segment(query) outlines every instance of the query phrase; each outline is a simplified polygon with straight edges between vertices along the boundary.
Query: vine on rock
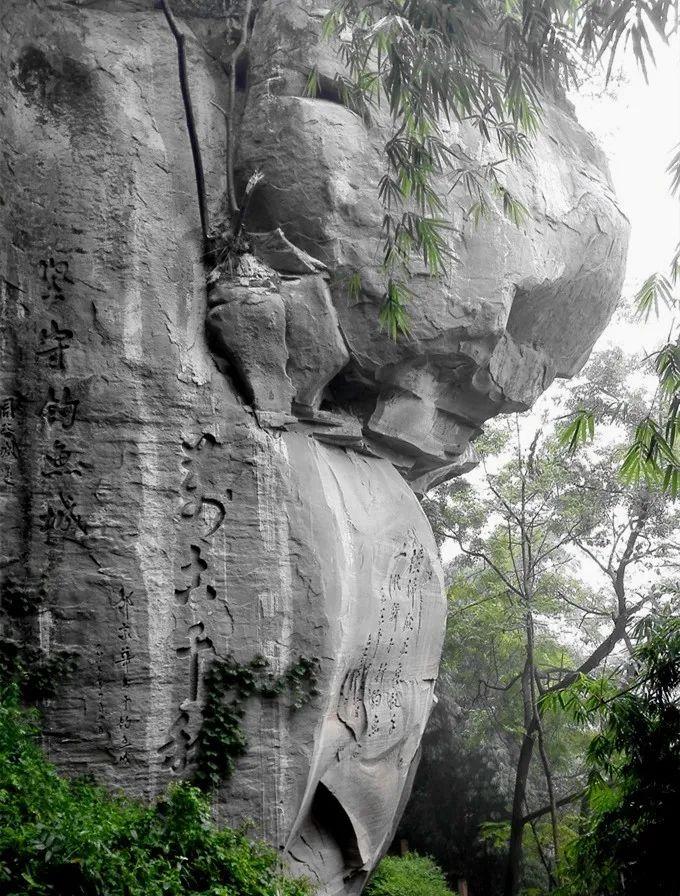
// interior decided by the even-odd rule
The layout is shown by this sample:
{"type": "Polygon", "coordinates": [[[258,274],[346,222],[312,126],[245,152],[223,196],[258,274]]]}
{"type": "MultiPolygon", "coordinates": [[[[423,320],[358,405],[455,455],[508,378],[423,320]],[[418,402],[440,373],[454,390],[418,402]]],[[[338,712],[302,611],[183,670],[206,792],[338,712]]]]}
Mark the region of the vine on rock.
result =
{"type": "Polygon", "coordinates": [[[0,688],[15,685],[25,705],[33,705],[54,696],[60,684],[75,671],[79,659],[75,653],[62,649],[45,650],[34,643],[36,619],[45,604],[45,596],[39,590],[23,581],[7,579],[0,583],[0,615],[2,632],[0,636],[0,688]]]}
{"type": "Polygon", "coordinates": [[[77,664],[77,656],[65,650],[59,650],[48,653],[43,649],[24,640],[18,640],[0,636],[0,688],[15,683],[25,705],[32,705],[54,696],[59,685],[68,676],[74,672],[77,664]]]}
{"type": "Polygon", "coordinates": [[[278,676],[273,673],[266,658],[258,655],[243,666],[231,654],[224,659],[213,662],[205,677],[206,698],[202,723],[197,740],[197,768],[194,782],[203,789],[214,789],[231,776],[234,771],[236,760],[247,752],[248,743],[241,725],[247,700],[255,696],[272,699],[288,694],[292,712],[301,709],[319,692],[316,686],[320,663],[317,657],[307,658],[302,656],[278,676]]]}

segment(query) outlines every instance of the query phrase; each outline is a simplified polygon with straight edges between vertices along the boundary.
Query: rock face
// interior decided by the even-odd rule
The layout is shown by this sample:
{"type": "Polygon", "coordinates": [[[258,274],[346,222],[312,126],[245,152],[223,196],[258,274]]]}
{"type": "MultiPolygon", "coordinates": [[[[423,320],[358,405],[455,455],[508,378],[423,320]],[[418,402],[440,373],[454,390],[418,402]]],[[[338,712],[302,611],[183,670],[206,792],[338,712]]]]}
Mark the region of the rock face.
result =
{"type": "MultiPolygon", "coordinates": [[[[509,185],[531,214],[520,229],[497,214],[476,229],[462,216],[465,196],[451,195],[452,244],[460,261],[439,280],[414,270],[411,339],[391,343],[376,325],[381,289],[377,265],[381,124],[369,126],[331,96],[304,98],[304,84],[311,65],[331,84],[338,58],[319,38],[322,11],[290,0],[267,0],[257,8],[239,88],[238,173],[242,184],[262,170],[246,219],[252,251],[206,292],[193,170],[178,82],[175,46],[162,14],[148,2],[5,0],[0,18],[0,269],[1,556],[3,641],[73,653],[78,670],[46,705],[45,743],[52,757],[68,772],[89,771],[108,783],[148,797],[194,769],[208,664],[231,653],[244,664],[261,653],[279,674],[300,656],[319,659],[318,694],[296,713],[285,698],[252,700],[243,722],[250,749],[214,796],[219,816],[234,823],[247,819],[326,895],[358,893],[389,841],[415,770],[419,740],[431,706],[444,626],[442,580],[434,541],[415,495],[474,464],[471,440],[493,414],[528,407],[553,378],[577,371],[615,306],[622,274],[627,226],[616,206],[601,155],[567,111],[551,105],[531,163],[508,169],[509,185]],[[346,280],[358,271],[362,293],[350,298],[346,280]]],[[[220,0],[187,0],[173,4],[187,35],[188,61],[211,215],[219,219],[225,196],[225,60],[238,39],[242,13],[220,0]]],[[[451,140],[473,156],[482,152],[470,133],[452,129],[451,140]]]]}

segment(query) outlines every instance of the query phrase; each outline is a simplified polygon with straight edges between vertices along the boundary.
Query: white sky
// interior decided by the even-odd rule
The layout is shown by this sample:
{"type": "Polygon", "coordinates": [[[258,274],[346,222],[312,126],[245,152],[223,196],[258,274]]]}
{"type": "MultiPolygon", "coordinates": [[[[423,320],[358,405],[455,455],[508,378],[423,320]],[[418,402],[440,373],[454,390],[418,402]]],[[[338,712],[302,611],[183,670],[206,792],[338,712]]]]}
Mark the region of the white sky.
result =
{"type": "MultiPolygon", "coordinates": [[[[656,271],[666,273],[676,246],[680,240],[680,201],[670,194],[670,178],[666,171],[675,147],[680,143],[680,37],[676,34],[668,46],[658,41],[654,45],[656,64],[648,69],[649,83],[645,82],[629,48],[620,53],[622,68],[605,94],[601,93],[603,83],[585,88],[571,96],[581,123],[595,135],[609,159],[616,192],[623,210],[631,222],[631,234],[624,295],[631,296],[648,275],[656,271]]],[[[638,350],[642,341],[644,349],[649,350],[665,336],[666,325],[650,324],[642,330],[639,324],[631,325],[615,323],[601,339],[600,345],[615,341],[632,351],[638,350]]]]}

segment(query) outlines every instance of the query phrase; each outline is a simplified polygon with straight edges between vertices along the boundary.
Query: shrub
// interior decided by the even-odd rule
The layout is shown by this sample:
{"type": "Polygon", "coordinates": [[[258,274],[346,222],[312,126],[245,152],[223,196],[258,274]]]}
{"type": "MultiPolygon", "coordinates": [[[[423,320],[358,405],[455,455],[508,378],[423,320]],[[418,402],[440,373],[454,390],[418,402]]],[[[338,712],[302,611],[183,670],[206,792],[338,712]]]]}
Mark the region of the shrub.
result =
{"type": "Polygon", "coordinates": [[[380,862],[365,891],[365,896],[452,896],[452,892],[448,887],[443,872],[431,858],[410,853],[401,857],[387,856],[380,862]]]}
{"type": "Polygon", "coordinates": [[[187,784],[175,784],[157,804],[146,805],[121,796],[112,796],[102,788],[86,780],[70,781],[60,777],[39,748],[36,716],[21,708],[16,687],[0,690],[0,893],[10,896],[202,896],[306,896],[311,892],[306,882],[289,878],[280,869],[277,854],[264,845],[253,843],[240,831],[216,828],[210,821],[210,805],[200,791],[187,784]]]}

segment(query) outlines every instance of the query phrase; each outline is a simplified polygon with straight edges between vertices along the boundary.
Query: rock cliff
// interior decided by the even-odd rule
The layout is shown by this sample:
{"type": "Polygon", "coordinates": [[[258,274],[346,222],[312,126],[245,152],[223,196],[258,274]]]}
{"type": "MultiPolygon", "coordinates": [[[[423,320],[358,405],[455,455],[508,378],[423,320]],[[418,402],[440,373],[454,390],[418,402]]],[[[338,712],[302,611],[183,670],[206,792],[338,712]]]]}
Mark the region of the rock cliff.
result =
{"type": "MultiPolygon", "coordinates": [[[[528,407],[553,379],[577,372],[612,312],[620,287],[627,234],[600,152],[566,108],[550,103],[531,161],[508,167],[509,184],[531,214],[520,228],[495,213],[476,228],[464,218],[465,196],[451,193],[452,246],[459,260],[443,278],[414,269],[411,338],[391,343],[376,325],[381,289],[376,260],[381,214],[375,187],[381,170],[382,125],[363,122],[331,90],[338,55],[319,38],[323,11],[305,0],[266,0],[255,8],[237,78],[236,167],[240,188],[260,170],[246,220],[251,249],[207,291],[193,169],[178,79],[175,45],[162,13],[141,0],[4,0],[0,14],[0,426],[2,635],[20,650],[69,651],[78,665],[45,707],[45,743],[51,757],[70,773],[89,772],[113,786],[151,798],[175,777],[192,774],[205,697],[205,672],[215,659],[231,654],[244,664],[261,654],[279,674],[300,656],[319,659],[317,694],[295,713],[285,695],[248,701],[243,724],[250,748],[214,796],[218,814],[234,824],[247,819],[326,895],[358,893],[389,841],[415,771],[420,737],[432,703],[446,612],[436,546],[416,495],[474,464],[473,439],[492,415],[528,407]],[[310,99],[303,88],[312,65],[328,88],[310,99]],[[346,280],[359,271],[362,294],[351,297],[346,280]]],[[[225,218],[225,61],[239,39],[243,12],[220,0],[179,0],[173,5],[187,37],[188,66],[212,220],[225,218]]],[[[474,158],[486,151],[466,128],[451,126],[450,139],[474,158]]]]}

